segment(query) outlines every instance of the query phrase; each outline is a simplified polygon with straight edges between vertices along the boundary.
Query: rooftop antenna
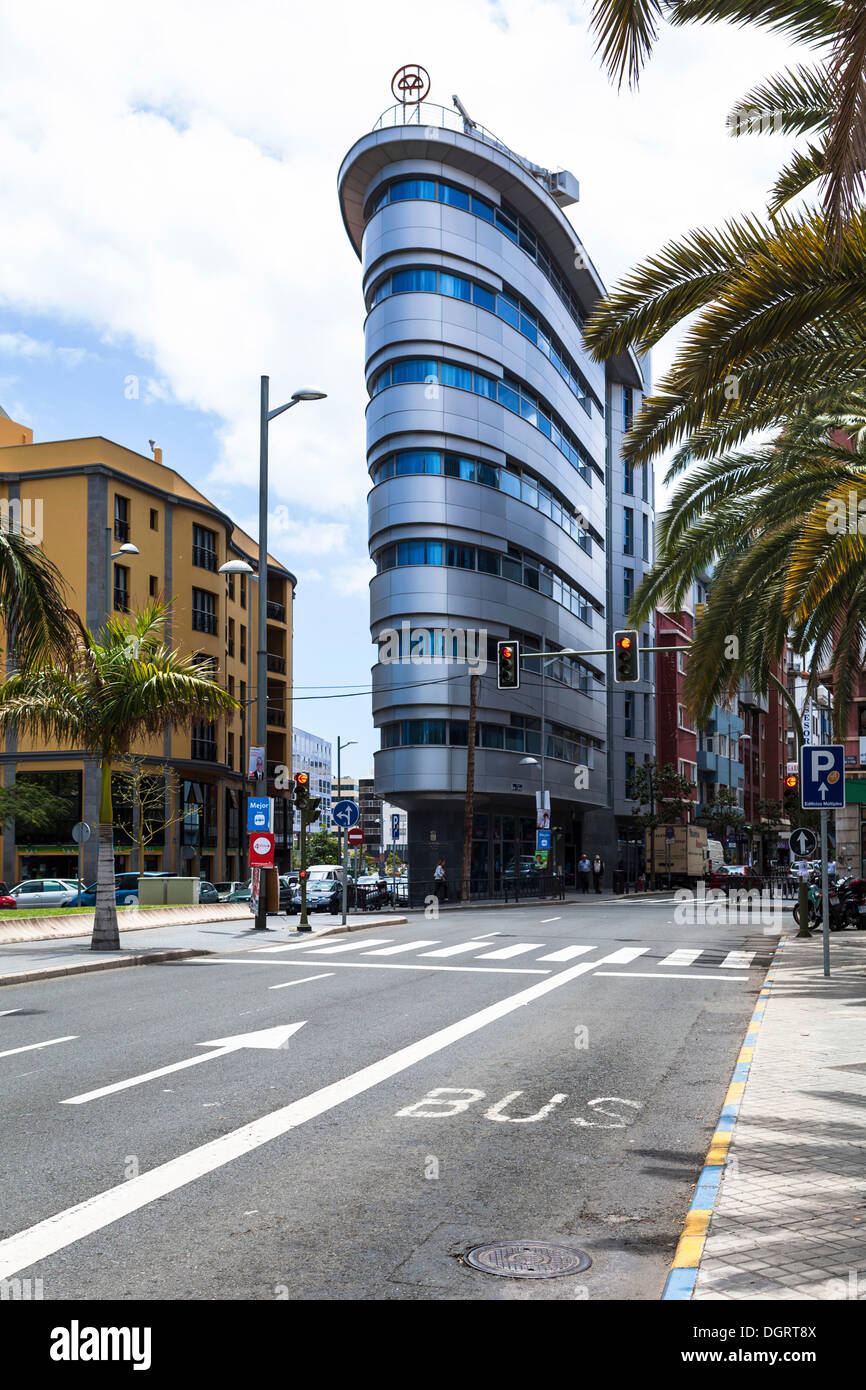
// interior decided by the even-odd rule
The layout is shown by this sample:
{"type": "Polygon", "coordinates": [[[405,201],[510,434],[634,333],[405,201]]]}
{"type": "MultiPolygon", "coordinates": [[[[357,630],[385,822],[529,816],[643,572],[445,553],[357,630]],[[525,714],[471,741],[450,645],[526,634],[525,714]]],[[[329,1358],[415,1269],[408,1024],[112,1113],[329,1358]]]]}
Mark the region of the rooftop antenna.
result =
{"type": "Polygon", "coordinates": [[[465,131],[476,128],[476,124],[471,118],[458,96],[455,93],[452,97],[452,101],[462,118],[465,131]]]}

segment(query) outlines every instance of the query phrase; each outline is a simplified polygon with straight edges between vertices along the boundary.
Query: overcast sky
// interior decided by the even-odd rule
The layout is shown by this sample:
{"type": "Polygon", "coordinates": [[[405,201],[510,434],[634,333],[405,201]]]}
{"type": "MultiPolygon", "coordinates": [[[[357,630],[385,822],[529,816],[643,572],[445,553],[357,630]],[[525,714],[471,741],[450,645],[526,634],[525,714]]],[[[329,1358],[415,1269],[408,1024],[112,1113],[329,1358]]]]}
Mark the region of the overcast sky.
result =
{"type": "MultiPolygon", "coordinates": [[[[582,196],[568,214],[608,285],[669,237],[763,206],[763,195],[789,144],[782,136],[734,141],[725,134],[725,113],[752,84],[789,61],[790,51],[776,38],[718,26],[665,33],[638,94],[616,94],[599,70],[587,28],[590,0],[439,0],[434,7],[386,1],[301,5],[269,0],[125,3],[0,0],[0,406],[34,428],[37,440],[100,434],[146,454],[154,437],[169,463],[256,535],[258,377],[268,372],[275,404],[302,384],[328,391],[328,400],[299,407],[271,425],[271,549],[297,576],[294,722],[325,737],[359,740],[344,756],[344,771],[367,776],[376,744],[368,698],[308,699],[315,686],[368,685],[370,669],[362,321],[360,266],[342,230],[335,181],[343,155],[392,103],[390,77],[403,62],[423,62],[432,77],[430,100],[448,106],[455,91],[476,120],[535,163],[574,171],[582,196]]],[[[670,361],[670,343],[653,355],[656,374],[670,361]]]]}

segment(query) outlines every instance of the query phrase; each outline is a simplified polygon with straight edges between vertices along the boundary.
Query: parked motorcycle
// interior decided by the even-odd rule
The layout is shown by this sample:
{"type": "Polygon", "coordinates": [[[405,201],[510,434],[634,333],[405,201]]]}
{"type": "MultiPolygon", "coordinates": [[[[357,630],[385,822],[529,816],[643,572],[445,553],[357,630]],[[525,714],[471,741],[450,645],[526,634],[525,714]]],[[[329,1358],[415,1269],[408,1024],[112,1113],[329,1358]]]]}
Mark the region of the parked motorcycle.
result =
{"type": "Polygon", "coordinates": [[[859,930],[866,930],[866,879],[850,877],[839,880],[837,884],[848,924],[859,930]]]}
{"type": "MultiPolygon", "coordinates": [[[[838,890],[838,884],[830,884],[828,897],[829,913],[829,930],[835,931],[844,930],[848,924],[849,917],[847,909],[838,890]]],[[[820,875],[813,874],[810,879],[808,889],[808,927],[820,927],[823,923],[823,905],[820,875]]],[[[800,926],[799,903],[793,909],[794,922],[800,926]]]]}

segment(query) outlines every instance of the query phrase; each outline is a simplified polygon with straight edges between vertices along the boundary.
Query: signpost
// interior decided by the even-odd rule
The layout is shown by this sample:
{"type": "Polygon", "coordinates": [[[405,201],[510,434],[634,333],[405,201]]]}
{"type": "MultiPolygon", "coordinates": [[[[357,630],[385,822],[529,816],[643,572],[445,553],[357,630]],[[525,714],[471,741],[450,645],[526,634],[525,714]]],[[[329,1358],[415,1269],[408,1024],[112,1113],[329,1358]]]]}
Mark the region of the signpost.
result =
{"type": "Polygon", "coordinates": [[[791,832],[789,843],[793,851],[798,859],[810,859],[814,856],[817,845],[817,837],[814,831],[807,828],[799,828],[791,832]]]}
{"type": "Polygon", "coordinates": [[[800,749],[801,773],[801,804],[804,809],[819,809],[821,816],[823,967],[824,978],[830,978],[829,942],[829,890],[827,864],[828,860],[828,811],[845,807],[844,745],[805,745],[800,749]]]}
{"type": "Polygon", "coordinates": [[[260,831],[268,832],[273,829],[273,798],[267,797],[249,797],[247,803],[248,818],[247,829],[250,834],[260,831]]]}
{"type": "Polygon", "coordinates": [[[72,838],[78,846],[77,858],[78,862],[78,906],[81,906],[82,859],[82,845],[90,839],[92,831],[89,823],[81,821],[75,824],[72,830],[72,838]]]}
{"type": "Polygon", "coordinates": [[[549,861],[549,857],[551,846],[551,831],[548,829],[536,829],[536,845],[535,862],[537,868],[547,868],[549,861]]]}
{"type": "MultiPolygon", "coordinates": [[[[341,799],[332,807],[332,819],[335,824],[348,832],[343,842],[342,888],[341,903],[341,924],[345,926],[347,918],[347,887],[349,836],[360,820],[360,809],[357,803],[348,799],[341,799]]],[[[361,832],[361,841],[363,841],[363,836],[361,832]]]]}

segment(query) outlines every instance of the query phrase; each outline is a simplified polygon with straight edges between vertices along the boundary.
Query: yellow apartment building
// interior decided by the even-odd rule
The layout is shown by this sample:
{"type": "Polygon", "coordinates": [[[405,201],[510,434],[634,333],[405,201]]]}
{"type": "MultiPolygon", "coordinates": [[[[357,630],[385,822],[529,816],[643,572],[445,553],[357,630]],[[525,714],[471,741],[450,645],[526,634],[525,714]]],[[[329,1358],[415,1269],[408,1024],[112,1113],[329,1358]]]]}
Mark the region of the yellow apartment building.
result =
{"type": "MultiPolygon", "coordinates": [[[[90,628],[97,630],[111,612],[133,611],[155,596],[171,601],[168,640],[178,649],[210,658],[217,679],[242,703],[234,717],[184,730],[167,728],[163,738],[137,749],[158,780],[164,767],[173,769],[163,825],[144,848],[144,869],[200,875],[214,882],[247,877],[246,778],[250,737],[255,744],[256,652],[258,576],[218,574],[225,561],[242,558],[258,569],[258,546],[221,510],[163,461],[160,448],[149,458],[101,437],[34,443],[32,431],[0,410],[0,518],[7,526],[13,518],[33,530],[67,582],[68,601],[90,628]],[[121,544],[136,545],[139,554],[121,554],[121,544]]],[[[9,885],[26,878],[75,876],[77,849],[70,832],[78,819],[96,824],[99,780],[96,761],[80,748],[40,747],[25,739],[7,736],[0,755],[3,784],[37,778],[61,794],[67,807],[51,828],[33,829],[20,821],[3,826],[2,877],[9,885]]],[[[283,565],[267,557],[268,708],[267,761],[271,780],[279,764],[291,766],[292,610],[296,579],[283,565]]],[[[119,815],[115,833],[116,871],[138,869],[136,814],[119,815]]],[[[289,863],[292,819],[288,797],[277,792],[275,808],[278,865],[289,863]]],[[[83,877],[90,883],[96,876],[96,834],[85,846],[83,877]]],[[[118,767],[118,801],[129,785],[118,767]]]]}

